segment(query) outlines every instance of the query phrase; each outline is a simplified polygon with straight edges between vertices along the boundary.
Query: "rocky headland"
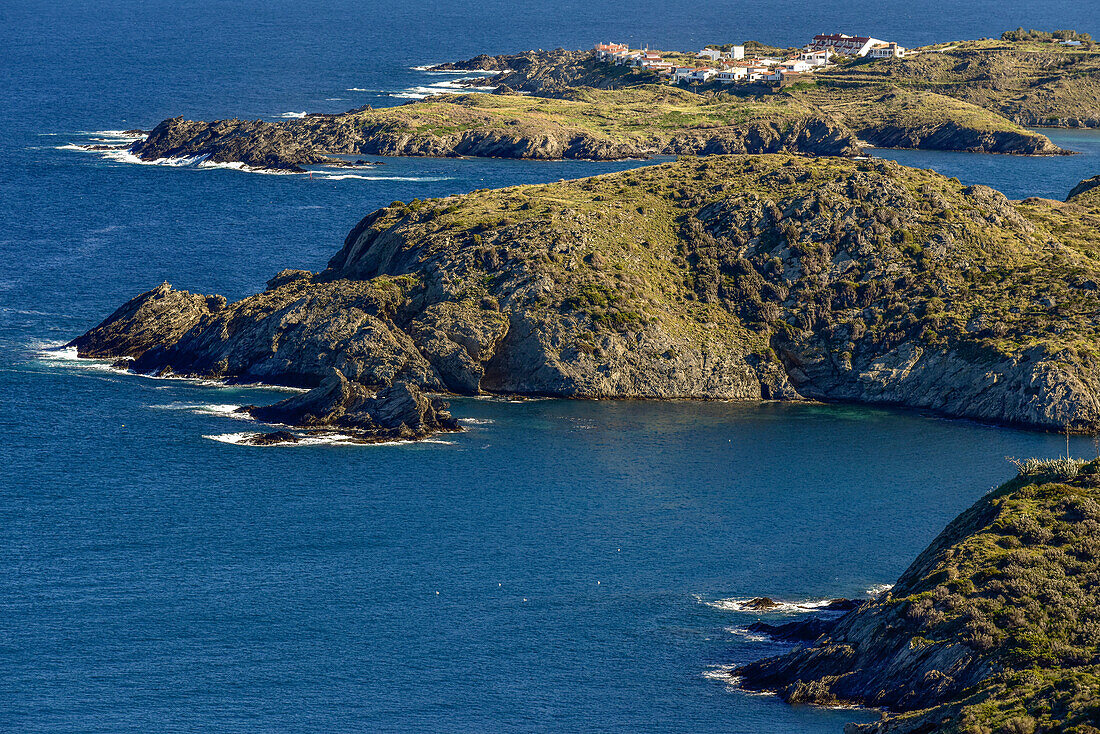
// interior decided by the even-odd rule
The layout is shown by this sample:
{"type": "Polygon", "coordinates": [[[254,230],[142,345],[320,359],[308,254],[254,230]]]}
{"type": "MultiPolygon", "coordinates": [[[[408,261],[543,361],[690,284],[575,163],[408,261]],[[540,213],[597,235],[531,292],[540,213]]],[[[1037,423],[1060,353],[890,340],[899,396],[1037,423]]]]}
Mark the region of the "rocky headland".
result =
{"type": "Polygon", "coordinates": [[[264,291],[235,303],[161,286],[133,299],[73,344],[81,356],[123,359],[135,371],[267,382],[312,388],[282,408],[300,425],[340,424],[367,410],[382,429],[367,396],[397,385],[407,385],[425,426],[447,421],[411,392],[528,394],[580,398],[814,399],[908,406],[954,416],[1054,430],[1088,430],[1100,424],[1100,355],[1096,352],[1100,307],[1100,211],[1084,195],[1062,202],[1035,199],[1013,203],[998,192],[889,162],[802,158],[780,155],[697,158],[586,179],[390,205],[363,218],[322,272],[283,270],[264,291]]]}
{"type": "Polygon", "coordinates": [[[863,705],[884,710],[880,722],[848,726],[845,731],[890,734],[1008,732],[1094,734],[1100,730],[1100,640],[1095,613],[1100,603],[1100,461],[1061,460],[1020,462],[1020,476],[989,494],[955,519],[903,574],[892,589],[834,621],[801,622],[764,630],[802,646],[791,652],[740,667],[730,672],[744,689],[775,691],[787,702],[826,705],[863,705]]]}

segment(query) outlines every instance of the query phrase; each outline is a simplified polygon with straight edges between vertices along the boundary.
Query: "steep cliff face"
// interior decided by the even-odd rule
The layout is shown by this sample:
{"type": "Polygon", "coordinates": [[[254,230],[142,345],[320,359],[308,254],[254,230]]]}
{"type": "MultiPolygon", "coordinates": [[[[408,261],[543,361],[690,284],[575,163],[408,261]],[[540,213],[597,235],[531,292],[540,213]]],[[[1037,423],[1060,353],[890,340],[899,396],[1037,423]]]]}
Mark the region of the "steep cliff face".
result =
{"type": "Polygon", "coordinates": [[[834,628],[808,646],[734,670],[744,688],[775,690],[788,701],[823,704],[854,703],[885,708],[892,713],[879,723],[852,728],[859,731],[914,734],[918,732],[1095,732],[1100,712],[1100,642],[1093,619],[1100,591],[1100,462],[1032,461],[1022,465],[1022,474],[963,513],[913,562],[890,592],[846,615],[834,628]]]}
{"type": "Polygon", "coordinates": [[[733,156],[689,160],[582,180],[389,206],[362,220],[323,272],[285,271],[271,280],[266,291],[233,304],[159,289],[136,299],[75,343],[84,355],[132,355],[135,369],[316,386],[335,368],[352,381],[374,388],[405,382],[423,389],[469,394],[485,391],[583,397],[824,399],[914,406],[953,415],[1053,429],[1090,427],[1100,422],[1100,356],[1096,355],[1100,237],[1087,223],[1095,215],[1078,205],[1036,200],[1014,205],[997,192],[885,162],[733,156]],[[179,314],[158,305],[168,299],[192,305],[179,314]]]}

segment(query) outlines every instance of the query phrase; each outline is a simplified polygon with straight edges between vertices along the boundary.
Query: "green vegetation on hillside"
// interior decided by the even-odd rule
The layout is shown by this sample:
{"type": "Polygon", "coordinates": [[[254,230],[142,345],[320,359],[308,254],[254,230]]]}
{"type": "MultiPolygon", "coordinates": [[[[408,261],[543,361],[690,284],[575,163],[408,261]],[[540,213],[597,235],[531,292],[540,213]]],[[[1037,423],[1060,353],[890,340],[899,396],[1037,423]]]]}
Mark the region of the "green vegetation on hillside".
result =
{"type": "Polygon", "coordinates": [[[974,104],[1025,125],[1078,126],[1100,126],[1100,50],[1091,45],[1068,47],[1047,43],[998,40],[966,41],[918,49],[916,53],[901,59],[863,60],[818,73],[816,79],[819,85],[896,87],[907,90],[926,90],[974,104]]]}
{"type": "Polygon", "coordinates": [[[979,527],[938,551],[936,563],[892,596],[887,604],[906,609],[904,616],[916,626],[912,645],[935,646],[961,642],[987,661],[996,672],[972,690],[959,703],[946,705],[943,711],[919,711],[904,717],[913,720],[949,719],[937,731],[982,734],[994,732],[1075,732],[1082,734],[1100,732],[1100,597],[1100,462],[1059,461],[1022,463],[1024,473],[982,501],[990,506],[979,527]]]}

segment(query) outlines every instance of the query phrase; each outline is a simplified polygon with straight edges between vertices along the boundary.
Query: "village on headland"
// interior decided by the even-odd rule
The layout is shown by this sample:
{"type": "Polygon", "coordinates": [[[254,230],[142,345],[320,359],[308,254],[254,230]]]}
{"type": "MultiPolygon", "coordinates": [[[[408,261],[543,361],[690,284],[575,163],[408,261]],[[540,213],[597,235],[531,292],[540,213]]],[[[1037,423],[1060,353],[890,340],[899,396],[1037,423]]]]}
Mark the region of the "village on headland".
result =
{"type": "Polygon", "coordinates": [[[868,58],[872,59],[901,58],[912,52],[897,43],[864,36],[852,36],[844,34],[818,34],[798,54],[783,58],[754,55],[749,57],[746,45],[707,46],[695,55],[696,65],[679,64],[648,48],[632,50],[625,44],[612,42],[595,44],[597,59],[619,65],[639,67],[656,72],[670,84],[719,82],[724,84],[759,83],[787,86],[798,83],[817,70],[829,67],[842,58],[868,58]]]}

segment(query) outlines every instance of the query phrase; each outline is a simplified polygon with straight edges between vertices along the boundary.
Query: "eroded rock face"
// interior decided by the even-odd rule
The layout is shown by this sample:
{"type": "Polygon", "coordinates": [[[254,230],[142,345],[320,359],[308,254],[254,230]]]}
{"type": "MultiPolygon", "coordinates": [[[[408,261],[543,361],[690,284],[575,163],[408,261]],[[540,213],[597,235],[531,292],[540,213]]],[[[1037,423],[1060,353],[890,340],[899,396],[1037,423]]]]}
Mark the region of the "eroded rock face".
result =
{"type": "Polygon", "coordinates": [[[643,142],[620,141],[569,130],[534,134],[515,133],[507,129],[471,129],[453,133],[427,132],[403,126],[399,121],[364,118],[362,109],[341,115],[313,115],[306,118],[276,122],[232,120],[205,122],[173,118],[162,122],[143,140],[135,142],[129,149],[143,160],[202,157],[206,162],[241,163],[255,168],[299,172],[309,165],[347,165],[333,155],[425,156],[432,157],[480,157],[546,160],[569,159],[608,160],[682,154],[778,153],[783,152],[823,155],[856,155],[861,149],[853,133],[824,115],[807,115],[781,123],[760,122],[680,133],[667,140],[657,137],[643,142]]]}

